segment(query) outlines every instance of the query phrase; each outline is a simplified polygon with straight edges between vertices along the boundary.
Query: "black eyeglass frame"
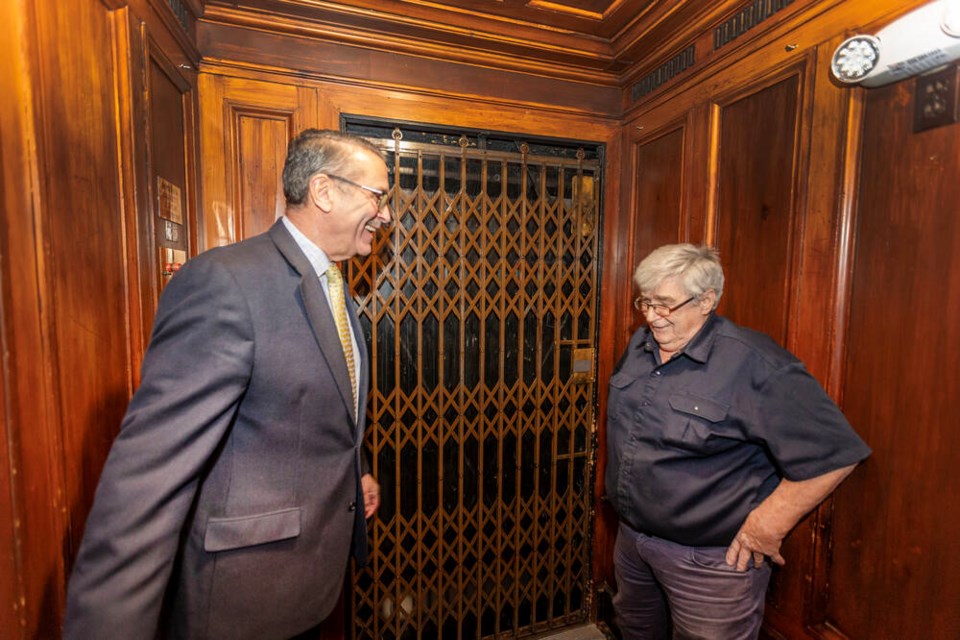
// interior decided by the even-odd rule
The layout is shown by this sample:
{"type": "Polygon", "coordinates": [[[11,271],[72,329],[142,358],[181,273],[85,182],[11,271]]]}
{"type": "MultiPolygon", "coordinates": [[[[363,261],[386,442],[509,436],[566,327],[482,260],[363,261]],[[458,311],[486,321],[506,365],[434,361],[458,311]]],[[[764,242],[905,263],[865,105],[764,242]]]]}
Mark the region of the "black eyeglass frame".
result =
{"type": "Polygon", "coordinates": [[[642,297],[637,297],[633,302],[636,309],[645,315],[649,309],[653,309],[655,314],[661,317],[668,317],[674,312],[692,301],[696,300],[699,296],[694,295],[672,307],[661,303],[653,303],[643,300],[642,297]]]}
{"type": "Polygon", "coordinates": [[[361,184],[339,175],[326,173],[325,175],[329,178],[343,182],[366,191],[373,194],[377,197],[377,210],[379,211],[389,204],[390,197],[388,192],[383,190],[361,184]]]}

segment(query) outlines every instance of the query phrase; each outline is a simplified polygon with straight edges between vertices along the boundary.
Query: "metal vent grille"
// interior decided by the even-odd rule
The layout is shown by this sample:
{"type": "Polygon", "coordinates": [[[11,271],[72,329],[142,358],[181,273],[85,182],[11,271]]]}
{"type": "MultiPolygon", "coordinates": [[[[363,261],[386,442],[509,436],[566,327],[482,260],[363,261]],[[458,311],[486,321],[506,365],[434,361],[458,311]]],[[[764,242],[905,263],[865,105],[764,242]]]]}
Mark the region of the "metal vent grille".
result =
{"type": "Polygon", "coordinates": [[[631,97],[634,102],[653,91],[683,71],[691,67],[695,62],[695,45],[691,45],[633,85],[631,89],[631,97]]]}
{"type": "Polygon", "coordinates": [[[756,0],[714,29],[714,50],[719,49],[745,33],[761,22],[793,3],[794,0],[756,0]]]}

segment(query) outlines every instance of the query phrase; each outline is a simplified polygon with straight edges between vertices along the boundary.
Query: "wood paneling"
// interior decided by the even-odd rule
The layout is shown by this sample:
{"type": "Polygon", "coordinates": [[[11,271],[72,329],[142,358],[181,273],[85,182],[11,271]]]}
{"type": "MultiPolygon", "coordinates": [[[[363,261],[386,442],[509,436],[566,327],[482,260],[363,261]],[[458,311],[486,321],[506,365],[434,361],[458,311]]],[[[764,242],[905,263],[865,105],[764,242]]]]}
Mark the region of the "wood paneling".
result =
{"type": "Polygon", "coordinates": [[[652,250],[663,244],[676,241],[680,238],[683,166],[684,128],[680,127],[666,132],[650,140],[644,140],[635,145],[634,173],[636,184],[634,191],[634,207],[636,222],[634,237],[634,261],[638,262],[652,250]]]}
{"type": "Polygon", "coordinates": [[[201,223],[200,249],[224,245],[266,230],[285,207],[280,178],[288,141],[302,129],[316,125],[318,110],[316,92],[313,88],[204,74],[200,79],[200,110],[204,126],[201,133],[204,208],[201,223]]]}
{"type": "Polygon", "coordinates": [[[798,125],[798,78],[794,75],[739,98],[721,108],[720,123],[720,150],[717,181],[718,203],[715,243],[725,266],[726,284],[719,311],[740,324],[768,333],[782,344],[786,344],[792,230],[795,214],[793,203],[793,186],[795,179],[796,132],[798,125]]]}
{"type": "MultiPolygon", "coordinates": [[[[0,336],[3,348],[0,448],[0,603],[0,638],[58,637],[66,576],[99,471],[135,379],[156,299],[155,174],[183,176],[188,216],[199,194],[191,133],[202,125],[203,205],[197,213],[200,233],[187,228],[191,249],[199,250],[259,232],[283,207],[277,177],[288,137],[305,126],[337,127],[343,113],[369,116],[601,141],[606,147],[598,381],[599,425],[603,425],[607,380],[634,314],[630,273],[647,246],[677,239],[718,241],[730,274],[724,311],[785,341],[837,398],[876,454],[841,487],[834,506],[804,521],[791,536],[767,616],[771,629],[793,639],[842,633],[855,638],[960,637],[957,547],[953,539],[960,488],[949,467],[958,444],[948,409],[959,388],[958,283],[957,125],[913,135],[911,82],[865,93],[836,86],[828,79],[829,55],[847,33],[874,31],[925,0],[804,0],[716,52],[709,51],[710,25],[748,3],[725,0],[690,12],[695,3],[593,3],[576,7],[604,14],[600,20],[566,10],[555,17],[585,28],[579,35],[475,12],[472,3],[391,3],[406,10],[375,17],[387,5],[369,0],[333,5],[265,0],[256,4],[287,10],[286,18],[238,10],[239,3],[220,2],[203,20],[200,0],[186,0],[187,26],[183,28],[163,0],[12,0],[0,3],[0,132],[3,216],[0,237],[0,336]],[[698,64],[639,101],[630,98],[631,82],[694,40],[698,64]],[[919,358],[903,373],[894,358],[901,343],[919,358]],[[196,95],[192,75],[203,51],[205,72],[196,95]],[[197,100],[204,106],[202,123],[192,118],[197,100]],[[862,197],[855,203],[862,160],[862,197]],[[462,17],[459,26],[436,16],[462,17]]],[[[594,541],[597,586],[609,575],[613,525],[600,504],[594,541]]],[[[549,16],[542,7],[515,2],[492,5],[497,11],[549,16]]],[[[597,497],[603,492],[604,433],[597,433],[597,497]]]]}
{"type": "MultiPolygon", "coordinates": [[[[0,108],[0,170],[2,174],[0,232],[0,339],[4,355],[0,363],[2,426],[0,430],[0,604],[0,637],[20,638],[29,622],[26,601],[27,586],[23,574],[23,564],[36,562],[24,557],[25,553],[34,553],[41,557],[54,551],[50,546],[22,547],[20,539],[25,528],[43,528],[34,518],[24,521],[25,488],[22,479],[21,425],[27,424],[37,431],[49,428],[46,407],[51,398],[42,368],[33,365],[42,359],[40,306],[36,296],[37,262],[34,257],[35,241],[32,208],[36,185],[35,166],[31,153],[35,134],[29,108],[32,86],[28,61],[20,52],[24,44],[19,37],[27,25],[29,14],[24,3],[0,2],[0,54],[7,63],[0,65],[0,93],[4,96],[3,103],[17,108],[0,108]]],[[[39,591],[34,584],[30,584],[31,595],[39,591]]]]}
{"type": "Polygon", "coordinates": [[[582,72],[569,80],[550,77],[551,65],[541,68],[505,69],[473,51],[458,49],[461,59],[450,60],[445,57],[424,56],[431,51],[428,45],[421,46],[413,53],[399,53],[337,43],[324,38],[308,39],[314,33],[300,31],[301,23],[296,23],[286,30],[281,28],[248,30],[218,23],[203,22],[199,34],[201,46],[211,59],[227,62],[231,65],[261,70],[284,69],[287,73],[348,84],[374,86],[387,90],[413,91],[421,94],[471,97],[484,102],[523,103],[544,109],[589,114],[608,114],[615,110],[619,92],[612,77],[582,72]]]}
{"type": "MultiPolygon", "coordinates": [[[[664,244],[680,241],[683,216],[681,210],[683,192],[684,126],[660,133],[651,139],[645,139],[635,144],[634,168],[633,237],[632,265],[636,265],[654,249],[664,244]]],[[[618,336],[617,353],[622,352],[628,342],[630,333],[642,324],[642,315],[635,310],[628,326],[629,331],[618,336]]],[[[635,297],[640,292],[634,291],[635,297]]]]}
{"type": "Polygon", "coordinates": [[[16,514],[22,625],[9,636],[57,637],[67,566],[65,558],[78,542],[80,531],[69,526],[72,514],[85,512],[112,432],[122,413],[128,391],[128,358],[125,329],[125,262],[117,151],[115,70],[113,64],[114,25],[111,12],[94,0],[73,3],[68,10],[55,1],[32,3],[21,24],[31,58],[20,81],[30,83],[13,99],[33,101],[26,135],[35,134],[35,158],[21,158],[38,172],[23,176],[31,182],[29,206],[17,212],[30,226],[14,226],[11,241],[20,253],[13,271],[28,270],[9,282],[17,311],[4,310],[10,348],[16,356],[7,374],[19,384],[38,374],[43,378],[34,389],[16,388],[16,410],[8,415],[14,449],[11,453],[16,514]]]}
{"type": "Polygon", "coordinates": [[[960,479],[956,472],[956,453],[960,448],[960,437],[954,408],[960,389],[960,287],[960,141],[960,125],[912,133],[913,80],[866,93],[860,195],[843,395],[843,409],[875,451],[870,461],[842,487],[837,498],[834,519],[836,545],[830,575],[829,622],[851,638],[960,638],[960,549],[955,536],[960,525],[960,479]]]}
{"type": "Polygon", "coordinates": [[[290,130],[289,122],[283,119],[243,114],[237,120],[237,170],[241,223],[244,238],[265,232],[285,210],[282,190],[282,173],[288,140],[298,132],[290,130]]]}
{"type": "Polygon", "coordinates": [[[138,213],[144,210],[146,142],[143,137],[146,110],[140,24],[123,2],[83,0],[66,5],[53,0],[5,2],[2,8],[4,65],[0,169],[3,173],[2,310],[4,427],[0,469],[0,598],[13,604],[0,614],[0,638],[58,638],[66,583],[103,462],[126,407],[144,341],[140,315],[153,312],[140,306],[138,213]]]}

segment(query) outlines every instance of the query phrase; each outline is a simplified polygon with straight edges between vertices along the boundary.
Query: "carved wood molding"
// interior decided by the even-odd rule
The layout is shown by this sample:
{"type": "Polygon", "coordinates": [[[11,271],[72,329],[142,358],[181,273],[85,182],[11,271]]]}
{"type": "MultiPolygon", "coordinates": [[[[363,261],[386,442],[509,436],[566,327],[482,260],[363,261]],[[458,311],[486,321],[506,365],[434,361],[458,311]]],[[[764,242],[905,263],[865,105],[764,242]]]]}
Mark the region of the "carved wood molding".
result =
{"type": "Polygon", "coordinates": [[[604,68],[611,66],[612,57],[601,51],[575,50],[543,41],[535,42],[504,34],[480,34],[448,25],[442,37],[427,23],[406,19],[387,22],[367,14],[355,14],[348,20],[346,14],[305,17],[208,5],[200,24],[221,25],[327,41],[385,52],[398,53],[491,68],[530,73],[543,76],[609,86],[618,86],[618,75],[604,68]]]}
{"type": "MultiPolygon", "coordinates": [[[[579,9],[568,2],[519,1],[502,4],[452,0],[442,3],[424,0],[247,0],[243,1],[207,0],[200,23],[228,26],[315,39],[391,53],[397,53],[566,80],[621,87],[628,86],[677,54],[677,43],[698,41],[697,63],[708,51],[713,28],[740,14],[770,13],[772,6],[793,5],[791,15],[814,0],[720,0],[706,3],[693,0],[619,0],[589,3],[590,10],[579,9]]],[[[770,27],[769,23],[762,29],[755,29],[750,38],[770,27]]]]}
{"type": "Polygon", "coordinates": [[[537,25],[507,21],[473,13],[456,13],[456,19],[444,23],[438,19],[449,17],[437,9],[412,8],[408,13],[401,14],[329,3],[284,2],[280,0],[260,0],[243,7],[216,2],[207,4],[202,21],[327,39],[334,42],[485,66],[544,74],[554,77],[590,81],[603,84],[616,84],[618,68],[610,43],[605,39],[537,25]]]}

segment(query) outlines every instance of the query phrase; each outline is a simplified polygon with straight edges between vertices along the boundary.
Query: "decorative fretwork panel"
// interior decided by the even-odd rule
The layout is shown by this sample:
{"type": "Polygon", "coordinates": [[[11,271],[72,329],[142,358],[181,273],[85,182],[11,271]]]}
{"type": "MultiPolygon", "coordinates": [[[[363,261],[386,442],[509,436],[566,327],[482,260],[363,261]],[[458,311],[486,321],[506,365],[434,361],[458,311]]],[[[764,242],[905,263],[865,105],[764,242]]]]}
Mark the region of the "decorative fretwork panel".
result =
{"type": "Polygon", "coordinates": [[[371,565],[355,572],[348,627],[355,639],[518,637],[586,620],[589,604],[595,395],[592,380],[573,382],[574,350],[592,349],[597,334],[599,162],[583,154],[533,155],[525,144],[512,151],[473,148],[464,136],[458,146],[408,142],[396,131],[393,140],[377,141],[386,149],[393,181],[391,202],[396,222],[368,260],[351,266],[351,276],[372,358],[367,444],[383,494],[381,510],[371,524],[371,565]]]}

